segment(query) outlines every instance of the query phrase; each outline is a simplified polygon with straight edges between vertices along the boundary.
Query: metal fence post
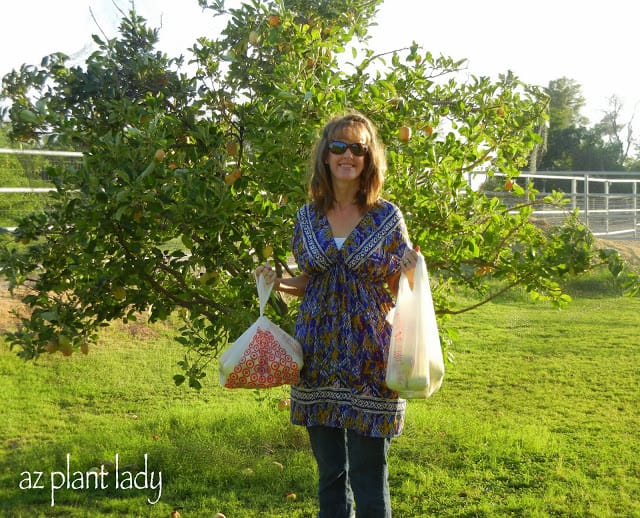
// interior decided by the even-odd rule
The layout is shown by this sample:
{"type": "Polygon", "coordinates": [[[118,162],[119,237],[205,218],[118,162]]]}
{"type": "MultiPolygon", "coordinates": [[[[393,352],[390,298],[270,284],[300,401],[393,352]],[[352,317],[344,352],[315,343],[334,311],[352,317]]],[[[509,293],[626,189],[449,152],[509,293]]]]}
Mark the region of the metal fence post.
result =
{"type": "Polygon", "coordinates": [[[632,185],[633,201],[633,217],[634,235],[635,239],[640,237],[640,227],[638,219],[638,196],[640,193],[638,193],[638,185],[635,181],[632,185]]]}
{"type": "Polygon", "coordinates": [[[589,175],[584,173],[584,205],[585,225],[589,228],[589,175]]]}
{"type": "Polygon", "coordinates": [[[608,235],[610,229],[609,224],[610,215],[609,206],[610,183],[607,179],[604,183],[604,187],[605,209],[605,231],[608,235]]]}

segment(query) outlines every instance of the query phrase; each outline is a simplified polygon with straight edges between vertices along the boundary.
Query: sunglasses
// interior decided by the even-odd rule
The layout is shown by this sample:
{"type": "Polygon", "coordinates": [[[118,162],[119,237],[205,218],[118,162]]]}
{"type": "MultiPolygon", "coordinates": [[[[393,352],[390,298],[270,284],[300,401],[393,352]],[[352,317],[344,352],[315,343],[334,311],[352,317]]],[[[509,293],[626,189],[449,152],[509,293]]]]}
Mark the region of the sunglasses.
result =
{"type": "Polygon", "coordinates": [[[367,153],[368,149],[367,145],[359,143],[354,143],[348,144],[342,141],[336,140],[329,142],[328,146],[328,150],[332,153],[337,155],[341,155],[345,153],[349,148],[353,155],[359,157],[363,156],[367,153]]]}

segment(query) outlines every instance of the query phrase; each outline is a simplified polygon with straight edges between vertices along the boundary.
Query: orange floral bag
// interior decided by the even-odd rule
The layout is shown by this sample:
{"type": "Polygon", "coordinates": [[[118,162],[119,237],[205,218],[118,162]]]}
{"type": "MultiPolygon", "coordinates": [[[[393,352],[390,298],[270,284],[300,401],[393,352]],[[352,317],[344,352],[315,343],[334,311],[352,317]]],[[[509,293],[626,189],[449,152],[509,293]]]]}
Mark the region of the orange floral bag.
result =
{"type": "Polygon", "coordinates": [[[297,383],[302,365],[302,348],[298,342],[264,315],[264,310],[272,289],[261,275],[256,278],[257,287],[260,305],[260,317],[220,356],[219,363],[220,384],[227,388],[268,388],[284,385],[297,383]]]}

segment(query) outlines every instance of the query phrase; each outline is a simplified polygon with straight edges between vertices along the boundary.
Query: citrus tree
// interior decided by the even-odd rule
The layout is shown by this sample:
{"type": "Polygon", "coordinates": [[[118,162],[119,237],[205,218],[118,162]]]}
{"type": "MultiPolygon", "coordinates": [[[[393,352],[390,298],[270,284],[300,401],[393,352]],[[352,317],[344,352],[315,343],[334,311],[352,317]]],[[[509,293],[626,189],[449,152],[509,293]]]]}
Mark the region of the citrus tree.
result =
{"type": "MultiPolygon", "coordinates": [[[[146,312],[152,321],[181,318],[179,341],[186,347],[175,381],[199,388],[208,362],[256,318],[253,270],[259,262],[272,261],[280,271],[289,270],[289,246],[296,209],[306,200],[306,169],[310,148],[328,117],[352,108],[364,112],[377,124],[388,150],[389,168],[385,196],[402,208],[414,243],[420,245],[434,278],[434,295],[445,340],[456,324],[447,317],[466,310],[453,295],[462,288],[478,291],[489,301],[497,292],[517,286],[558,303],[567,299],[557,283],[564,275],[589,268],[594,258],[591,233],[573,218],[561,227],[543,230],[531,222],[534,194],[513,182],[539,138],[535,131],[544,119],[543,93],[507,73],[496,81],[481,77],[459,80],[463,62],[433,55],[414,44],[380,56],[370,49],[367,34],[381,0],[343,0],[328,2],[254,0],[236,9],[225,9],[223,1],[199,2],[216,16],[226,16],[227,25],[215,40],[203,37],[194,42],[188,67],[183,57],[171,58],[155,49],[159,33],[133,11],[123,17],[118,37],[107,41],[94,35],[97,49],[82,66],[68,64],[67,55],[51,54],[38,66],[24,66],[3,78],[3,95],[11,101],[12,138],[70,147],[85,154],[81,166],[49,171],[57,187],[48,210],[23,219],[13,237],[23,245],[3,247],[0,267],[12,287],[27,285],[31,288],[24,300],[32,309],[6,338],[24,359],[34,358],[43,352],[87,350],[101,328],[114,319],[133,320],[146,312]],[[478,169],[505,174],[515,201],[512,207],[471,188],[468,173],[478,169]]],[[[269,310],[274,319],[289,329],[296,303],[274,296],[269,310]]]]}

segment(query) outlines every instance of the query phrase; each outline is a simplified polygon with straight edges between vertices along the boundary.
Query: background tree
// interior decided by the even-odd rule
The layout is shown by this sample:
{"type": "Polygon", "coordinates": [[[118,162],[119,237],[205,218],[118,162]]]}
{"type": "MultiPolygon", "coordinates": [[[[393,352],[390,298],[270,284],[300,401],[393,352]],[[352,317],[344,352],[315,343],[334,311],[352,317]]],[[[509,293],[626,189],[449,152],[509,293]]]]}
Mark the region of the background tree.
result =
{"type": "Polygon", "coordinates": [[[588,119],[581,114],[586,102],[582,92],[582,87],[574,80],[566,77],[562,77],[558,79],[550,81],[545,91],[549,98],[549,124],[552,129],[557,130],[583,126],[588,123],[588,119]]]}
{"type": "Polygon", "coordinates": [[[623,105],[618,96],[614,95],[609,98],[608,103],[609,107],[598,124],[595,125],[594,130],[602,135],[605,145],[612,150],[617,151],[617,161],[624,167],[629,164],[630,154],[635,143],[633,127],[633,115],[627,123],[621,122],[623,105]]]}
{"type": "Polygon", "coordinates": [[[546,143],[544,151],[536,155],[535,169],[546,170],[573,171],[623,171],[631,164],[630,153],[634,149],[633,116],[628,123],[621,122],[623,105],[615,95],[609,99],[609,108],[598,123],[590,126],[587,118],[580,114],[585,102],[580,85],[573,80],[565,77],[551,81],[545,90],[549,97],[549,124],[544,133],[546,143]]]}
{"type": "Polygon", "coordinates": [[[573,170],[575,158],[582,148],[584,133],[584,125],[589,121],[581,115],[581,110],[585,104],[585,100],[582,94],[580,85],[572,79],[563,77],[558,79],[550,81],[545,91],[549,97],[548,106],[549,119],[546,134],[546,147],[538,168],[542,170],[573,170]]]}
{"type": "MultiPolygon", "coordinates": [[[[363,111],[375,121],[387,146],[390,169],[385,196],[403,209],[414,243],[421,245],[434,279],[434,295],[444,340],[454,329],[448,317],[472,309],[455,296],[462,288],[477,291],[486,301],[516,285],[559,304],[567,300],[558,283],[567,273],[587,270],[594,262],[591,233],[573,218],[564,226],[544,231],[530,222],[534,192],[509,184],[517,204],[511,208],[470,188],[468,173],[481,167],[516,177],[539,138],[535,130],[544,119],[543,93],[507,73],[495,81],[475,76],[463,84],[454,79],[463,62],[425,52],[415,45],[379,56],[367,47],[367,32],[380,0],[254,2],[226,11],[223,1],[199,3],[229,21],[217,39],[200,38],[192,45],[194,74],[181,73],[182,58],[170,58],[154,49],[158,34],[133,12],[123,17],[119,37],[106,41],[94,36],[98,48],[82,66],[68,66],[62,53],[46,57],[40,67],[25,66],[3,78],[4,95],[11,100],[12,137],[65,143],[85,152],[82,166],[49,171],[57,186],[50,210],[24,218],[13,237],[30,245],[4,247],[0,264],[12,287],[27,284],[33,289],[24,299],[32,308],[8,339],[23,358],[33,358],[45,351],[86,351],[100,327],[117,318],[132,320],[147,311],[152,321],[179,315],[182,319],[179,341],[186,346],[177,380],[199,388],[207,363],[255,318],[255,293],[251,273],[258,263],[270,259],[280,271],[288,270],[290,236],[297,207],[306,201],[305,172],[309,149],[328,116],[351,108],[363,111]]],[[[284,326],[290,326],[296,305],[274,295],[270,312],[284,326]]]]}
{"type": "Polygon", "coordinates": [[[634,144],[634,153],[628,160],[628,165],[627,167],[629,171],[640,172],[640,144],[634,144]]]}

